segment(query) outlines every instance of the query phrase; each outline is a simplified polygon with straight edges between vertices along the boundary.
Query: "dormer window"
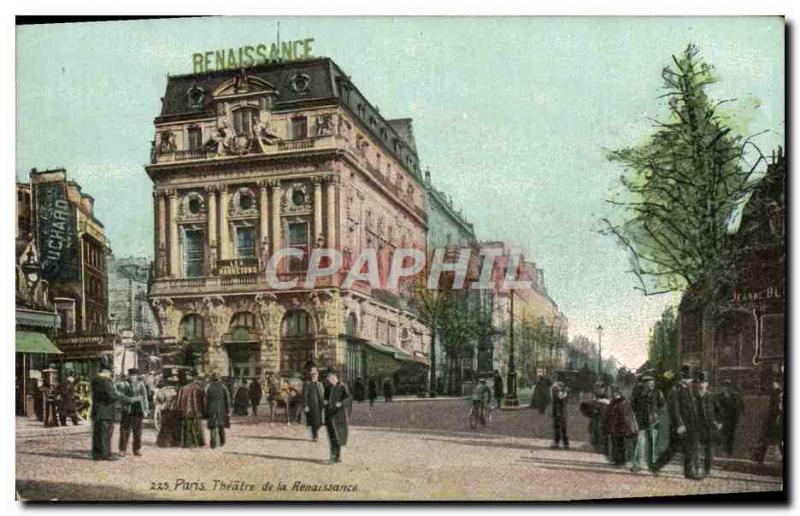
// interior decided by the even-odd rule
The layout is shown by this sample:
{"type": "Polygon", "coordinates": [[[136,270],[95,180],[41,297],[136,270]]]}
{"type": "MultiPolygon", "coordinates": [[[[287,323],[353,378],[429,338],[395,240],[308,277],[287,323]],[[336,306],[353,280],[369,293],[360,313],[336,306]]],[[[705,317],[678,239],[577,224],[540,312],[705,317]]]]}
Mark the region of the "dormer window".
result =
{"type": "Polygon", "coordinates": [[[193,85],[187,92],[188,103],[190,108],[198,108],[202,107],[203,102],[205,95],[205,93],[203,89],[196,85],[193,85]]]}

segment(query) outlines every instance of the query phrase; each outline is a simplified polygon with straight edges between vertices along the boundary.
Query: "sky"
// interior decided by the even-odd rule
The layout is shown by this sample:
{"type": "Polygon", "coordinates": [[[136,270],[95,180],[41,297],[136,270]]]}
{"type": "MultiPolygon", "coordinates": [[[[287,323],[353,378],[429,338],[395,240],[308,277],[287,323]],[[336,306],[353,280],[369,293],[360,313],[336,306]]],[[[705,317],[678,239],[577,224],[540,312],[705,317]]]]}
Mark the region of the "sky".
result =
{"type": "Polygon", "coordinates": [[[647,332],[665,308],[679,301],[675,295],[643,297],[628,269],[628,256],[613,240],[597,233],[599,219],[612,211],[606,201],[622,170],[605,159],[605,151],[638,143],[654,129],[651,119],[665,115],[660,70],[691,42],[699,47],[703,59],[715,66],[720,82],[709,89],[714,98],[733,98],[737,120],[746,135],[766,131],[754,140],[767,153],[784,142],[784,26],[780,18],[391,18],[237,18],[233,17],[23,26],[17,28],[17,178],[25,181],[31,168],[63,167],[96,201],[95,214],[104,224],[116,256],[152,256],[152,186],[144,170],[168,74],[190,73],[192,53],[275,41],[278,20],[283,40],[314,37],[312,55],[332,57],[386,118],[412,117],[421,166],[474,224],[478,239],[504,240],[522,246],[544,272],[548,292],[570,320],[570,336],[582,334],[596,341],[598,324],[603,326],[603,356],[613,355],[629,367],[638,367],[646,358],[647,332]]]}

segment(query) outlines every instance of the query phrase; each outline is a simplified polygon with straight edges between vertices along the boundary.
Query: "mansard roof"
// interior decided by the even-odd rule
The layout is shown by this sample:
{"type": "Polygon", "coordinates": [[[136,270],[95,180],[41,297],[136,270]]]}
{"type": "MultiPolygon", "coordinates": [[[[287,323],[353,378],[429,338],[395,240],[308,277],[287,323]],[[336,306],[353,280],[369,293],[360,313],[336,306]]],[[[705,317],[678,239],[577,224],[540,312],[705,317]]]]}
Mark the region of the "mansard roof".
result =
{"type": "MultiPolygon", "coordinates": [[[[378,142],[416,177],[420,179],[419,164],[410,118],[386,120],[380,113],[360,92],[338,65],[328,57],[300,61],[264,64],[246,69],[247,78],[256,78],[274,87],[278,91],[273,101],[273,109],[279,110],[334,102],[343,105],[371,136],[378,142]],[[308,77],[303,88],[297,88],[297,79],[300,75],[308,77]]],[[[159,116],[155,118],[155,123],[169,122],[178,120],[213,117],[212,92],[224,83],[239,74],[240,70],[229,69],[191,74],[169,76],[159,116]],[[202,93],[202,102],[191,105],[189,91],[199,89],[202,93]]]]}

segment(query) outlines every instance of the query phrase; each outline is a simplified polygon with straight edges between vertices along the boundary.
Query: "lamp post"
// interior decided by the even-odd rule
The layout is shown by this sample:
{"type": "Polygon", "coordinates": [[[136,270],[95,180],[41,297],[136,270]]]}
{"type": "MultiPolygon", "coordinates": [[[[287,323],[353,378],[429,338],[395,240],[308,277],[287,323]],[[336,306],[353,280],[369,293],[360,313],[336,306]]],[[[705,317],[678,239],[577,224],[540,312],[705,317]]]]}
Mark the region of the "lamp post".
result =
{"type": "Polygon", "coordinates": [[[510,325],[509,338],[510,342],[509,353],[509,359],[507,377],[507,384],[506,395],[502,405],[505,407],[515,407],[519,405],[517,394],[517,374],[515,368],[514,345],[514,290],[510,289],[510,325]]]}
{"type": "Polygon", "coordinates": [[[597,329],[598,335],[598,375],[602,382],[602,335],[603,329],[602,325],[598,325],[597,329]]]}

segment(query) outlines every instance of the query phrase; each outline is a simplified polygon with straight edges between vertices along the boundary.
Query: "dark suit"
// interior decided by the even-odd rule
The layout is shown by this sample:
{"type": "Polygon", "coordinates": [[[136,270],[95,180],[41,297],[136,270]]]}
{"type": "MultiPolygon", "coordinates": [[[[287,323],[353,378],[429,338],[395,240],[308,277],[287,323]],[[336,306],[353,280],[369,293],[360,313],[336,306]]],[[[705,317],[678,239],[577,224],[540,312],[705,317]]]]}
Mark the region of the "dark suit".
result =
{"type": "Polygon", "coordinates": [[[59,385],[57,390],[58,400],[58,408],[59,418],[61,426],[66,426],[67,417],[69,417],[73,423],[73,425],[78,425],[78,417],[76,412],[75,399],[75,390],[74,383],[66,380],[59,385]]]}
{"type": "Polygon", "coordinates": [[[225,428],[231,409],[231,403],[230,394],[226,386],[220,382],[215,380],[208,385],[205,395],[204,415],[207,420],[207,426],[210,432],[210,445],[212,449],[218,446],[224,446],[225,442],[225,428]]]}
{"type": "Polygon", "coordinates": [[[682,452],[684,456],[684,477],[689,478],[696,478],[694,468],[698,445],[697,420],[697,408],[690,385],[678,382],[673,389],[669,397],[668,406],[671,423],[671,433],[668,447],[653,465],[654,470],[659,470],[668,464],[676,452],[682,452]],[[685,430],[682,435],[677,432],[682,425],[685,430]]]}
{"type": "Polygon", "coordinates": [[[346,445],[348,441],[348,425],[347,410],[352,401],[352,397],[348,389],[345,384],[339,383],[335,387],[331,387],[327,394],[324,415],[325,424],[330,442],[331,460],[336,462],[340,462],[341,447],[346,445]]]}
{"type": "Polygon", "coordinates": [[[321,381],[314,382],[308,381],[303,384],[302,399],[302,408],[305,415],[306,423],[310,429],[313,439],[317,441],[318,435],[318,431],[324,422],[323,413],[325,401],[325,391],[321,381]]]}
{"type": "Polygon", "coordinates": [[[92,407],[91,411],[92,425],[92,459],[97,460],[107,460],[111,458],[111,441],[114,423],[116,419],[116,405],[128,401],[126,397],[118,392],[115,388],[113,382],[109,377],[98,377],[93,380],[92,387],[92,407]]]}
{"type": "Polygon", "coordinates": [[[695,461],[694,467],[695,471],[699,470],[699,463],[700,455],[703,454],[703,469],[704,475],[708,475],[710,471],[712,462],[712,449],[715,433],[717,430],[717,423],[715,415],[715,403],[714,396],[707,392],[703,395],[695,394],[697,413],[697,423],[696,427],[698,452],[693,457],[695,461]]]}

